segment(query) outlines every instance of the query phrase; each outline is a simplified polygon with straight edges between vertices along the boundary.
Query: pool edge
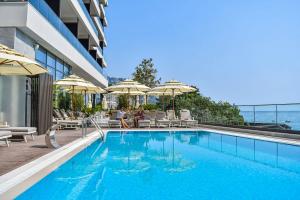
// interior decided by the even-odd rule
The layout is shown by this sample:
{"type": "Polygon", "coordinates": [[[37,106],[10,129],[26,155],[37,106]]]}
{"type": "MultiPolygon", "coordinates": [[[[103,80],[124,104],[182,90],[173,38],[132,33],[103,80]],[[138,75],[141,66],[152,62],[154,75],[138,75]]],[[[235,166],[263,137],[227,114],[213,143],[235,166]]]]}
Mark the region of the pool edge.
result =
{"type": "Polygon", "coordinates": [[[32,161],[24,165],[1,176],[0,177],[0,195],[1,199],[13,199],[29,188],[61,165],[68,160],[74,156],[83,149],[85,148],[99,138],[99,134],[95,131],[84,138],[80,138],[66,145],[32,161]]]}

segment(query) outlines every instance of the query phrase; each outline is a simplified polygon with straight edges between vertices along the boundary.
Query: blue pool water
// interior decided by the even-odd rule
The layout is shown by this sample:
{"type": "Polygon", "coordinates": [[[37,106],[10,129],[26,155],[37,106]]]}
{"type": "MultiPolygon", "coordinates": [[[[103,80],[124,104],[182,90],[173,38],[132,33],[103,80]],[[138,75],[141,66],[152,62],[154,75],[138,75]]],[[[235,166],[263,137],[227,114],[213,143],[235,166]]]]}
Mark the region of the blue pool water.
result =
{"type": "Polygon", "coordinates": [[[97,199],[165,199],[247,199],[300,199],[300,147],[295,146],[224,135],[208,132],[151,132],[111,132],[104,143],[97,141],[68,161],[22,194],[16,199],[97,199]]]}

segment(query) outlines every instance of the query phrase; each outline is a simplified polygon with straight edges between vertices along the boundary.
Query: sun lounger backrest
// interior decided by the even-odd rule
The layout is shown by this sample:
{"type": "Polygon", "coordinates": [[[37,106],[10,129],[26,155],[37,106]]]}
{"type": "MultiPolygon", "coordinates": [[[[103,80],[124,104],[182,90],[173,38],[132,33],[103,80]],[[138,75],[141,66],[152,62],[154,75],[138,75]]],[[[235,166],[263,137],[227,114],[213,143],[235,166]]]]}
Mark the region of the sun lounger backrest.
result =
{"type": "Polygon", "coordinates": [[[151,120],[155,120],[156,118],[157,111],[155,110],[151,110],[149,114],[150,114],[150,118],[151,120]]]}
{"type": "Polygon", "coordinates": [[[191,120],[192,118],[189,110],[185,109],[181,110],[180,111],[180,119],[183,120],[191,120]]]}
{"type": "Polygon", "coordinates": [[[156,115],[156,119],[158,120],[162,120],[166,119],[166,113],[163,111],[157,111],[156,115]]]}
{"type": "Polygon", "coordinates": [[[112,120],[116,120],[117,116],[117,112],[119,111],[113,110],[115,111],[111,111],[111,115],[110,119],[112,120]]]}
{"type": "Polygon", "coordinates": [[[60,111],[64,119],[65,118],[69,118],[64,109],[61,109],[60,111]]]}
{"type": "Polygon", "coordinates": [[[55,118],[63,118],[63,117],[60,112],[56,109],[53,109],[53,114],[55,118]]]}
{"type": "Polygon", "coordinates": [[[167,118],[170,120],[175,120],[176,118],[174,110],[167,110],[167,118]]]}
{"type": "Polygon", "coordinates": [[[145,112],[144,110],[144,119],[147,120],[151,120],[151,113],[150,112],[146,110],[145,112]]]}

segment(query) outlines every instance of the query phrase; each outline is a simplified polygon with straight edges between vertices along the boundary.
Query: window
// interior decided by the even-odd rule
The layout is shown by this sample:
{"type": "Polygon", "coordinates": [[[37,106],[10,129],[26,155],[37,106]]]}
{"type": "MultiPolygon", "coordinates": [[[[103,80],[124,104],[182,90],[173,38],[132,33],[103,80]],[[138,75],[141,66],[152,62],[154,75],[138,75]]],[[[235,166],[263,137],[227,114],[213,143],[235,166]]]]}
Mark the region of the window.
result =
{"type": "Polygon", "coordinates": [[[59,59],[57,59],[56,62],[56,70],[61,72],[62,74],[64,70],[64,68],[63,61],[59,59]]]}
{"type": "Polygon", "coordinates": [[[56,75],[55,80],[58,80],[63,79],[64,76],[62,72],[56,71],[56,75]]]}
{"type": "Polygon", "coordinates": [[[43,48],[39,48],[36,52],[36,60],[40,63],[45,66],[46,64],[46,52],[43,48]]]}
{"type": "Polygon", "coordinates": [[[47,66],[50,67],[55,68],[55,59],[54,55],[50,54],[52,53],[47,52],[47,66]]]}
{"type": "Polygon", "coordinates": [[[50,67],[48,66],[47,68],[50,75],[52,75],[55,79],[55,68],[50,67]]]}
{"type": "Polygon", "coordinates": [[[63,61],[52,54],[45,49],[41,47],[36,51],[35,57],[37,62],[46,67],[47,67],[49,74],[52,75],[55,80],[59,80],[65,78],[63,77],[67,76],[71,74],[72,67],[66,63],[63,62],[63,61]]]}

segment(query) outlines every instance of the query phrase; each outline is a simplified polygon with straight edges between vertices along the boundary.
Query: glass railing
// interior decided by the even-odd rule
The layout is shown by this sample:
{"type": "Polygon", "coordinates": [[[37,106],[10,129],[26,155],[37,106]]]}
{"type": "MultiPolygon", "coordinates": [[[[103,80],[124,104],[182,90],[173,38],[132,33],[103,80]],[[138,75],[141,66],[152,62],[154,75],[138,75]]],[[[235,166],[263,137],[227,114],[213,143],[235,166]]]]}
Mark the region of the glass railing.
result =
{"type": "Polygon", "coordinates": [[[28,2],[38,10],[61,34],[79,51],[94,67],[97,71],[99,71],[103,76],[103,70],[97,62],[90,54],[88,51],[80,42],[68,28],[48,5],[44,0],[28,0],[28,2]]]}
{"type": "Polygon", "coordinates": [[[82,0],[78,0],[79,3],[87,18],[92,27],[98,37],[98,31],[91,17],[89,12],[84,4],[82,0]]]}
{"type": "Polygon", "coordinates": [[[273,131],[291,133],[295,133],[300,134],[300,103],[295,103],[291,104],[272,104],[250,105],[235,105],[236,110],[239,115],[231,113],[214,113],[213,111],[206,109],[196,109],[193,114],[195,119],[199,120],[199,123],[203,124],[223,126],[243,128],[259,130],[273,131]]]}
{"type": "Polygon", "coordinates": [[[293,130],[300,131],[300,103],[296,103],[292,104],[273,104],[251,105],[239,105],[240,113],[243,117],[245,122],[253,126],[260,127],[271,127],[275,128],[293,130]]]}

